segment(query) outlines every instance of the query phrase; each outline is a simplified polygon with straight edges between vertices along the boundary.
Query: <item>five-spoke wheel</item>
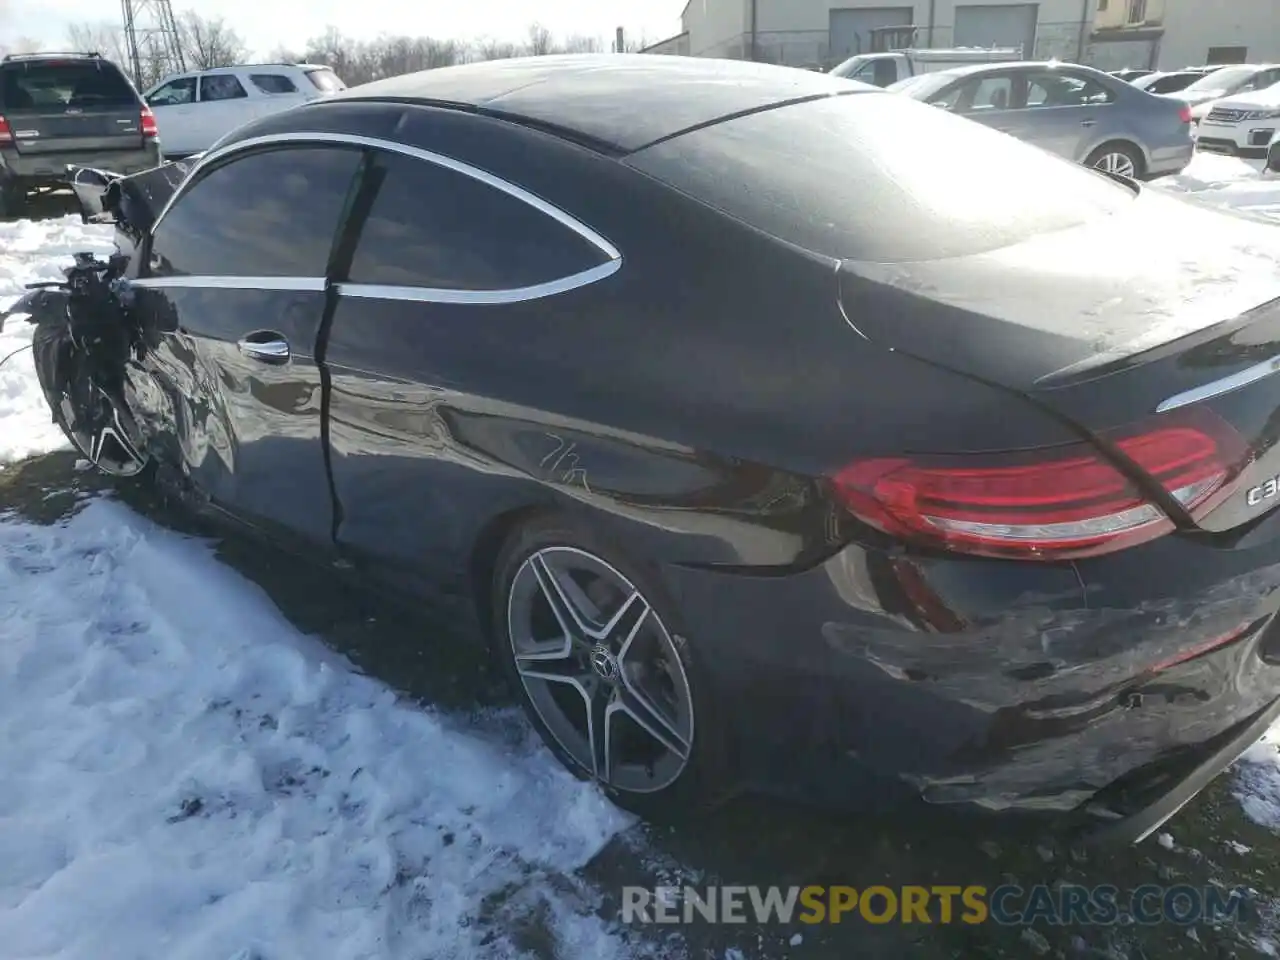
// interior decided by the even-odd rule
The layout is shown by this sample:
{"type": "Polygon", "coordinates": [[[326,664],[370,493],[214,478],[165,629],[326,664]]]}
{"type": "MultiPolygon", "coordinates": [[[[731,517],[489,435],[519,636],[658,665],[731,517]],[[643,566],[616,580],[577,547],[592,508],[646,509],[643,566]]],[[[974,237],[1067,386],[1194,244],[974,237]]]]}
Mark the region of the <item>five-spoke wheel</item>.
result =
{"type": "Polygon", "coordinates": [[[689,759],[694,735],[694,714],[689,682],[672,637],[651,604],[631,581],[603,559],[579,548],[550,546],[530,554],[516,572],[508,591],[508,638],[517,673],[532,706],[550,734],[581,769],[606,786],[634,794],[663,790],[679,777],[689,759]]]}

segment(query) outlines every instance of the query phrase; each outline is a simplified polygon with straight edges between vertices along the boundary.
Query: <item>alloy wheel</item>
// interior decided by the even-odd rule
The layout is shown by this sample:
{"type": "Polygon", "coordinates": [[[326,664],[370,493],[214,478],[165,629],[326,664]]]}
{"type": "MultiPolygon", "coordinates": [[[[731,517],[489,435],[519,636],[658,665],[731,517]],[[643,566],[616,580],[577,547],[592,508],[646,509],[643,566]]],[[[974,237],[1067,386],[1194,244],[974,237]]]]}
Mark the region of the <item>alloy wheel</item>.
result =
{"type": "Polygon", "coordinates": [[[1098,169],[1108,173],[1133,179],[1136,175],[1136,169],[1133,159],[1126,154],[1118,151],[1114,151],[1103,154],[1093,165],[1098,169]]]}
{"type": "Polygon", "coordinates": [[[102,389],[91,381],[77,385],[68,385],[59,396],[59,411],[70,438],[83,456],[102,472],[114,476],[127,478],[138,475],[149,463],[136,434],[133,418],[119,409],[117,405],[102,389]]]}
{"type": "Polygon", "coordinates": [[[546,547],[535,552],[522,563],[511,583],[507,607],[508,633],[516,669],[529,701],[548,732],[581,770],[606,786],[628,793],[653,793],[673,784],[688,764],[694,737],[694,714],[688,678],[673,639],[655,609],[636,586],[608,562],[576,547],[546,547]]]}

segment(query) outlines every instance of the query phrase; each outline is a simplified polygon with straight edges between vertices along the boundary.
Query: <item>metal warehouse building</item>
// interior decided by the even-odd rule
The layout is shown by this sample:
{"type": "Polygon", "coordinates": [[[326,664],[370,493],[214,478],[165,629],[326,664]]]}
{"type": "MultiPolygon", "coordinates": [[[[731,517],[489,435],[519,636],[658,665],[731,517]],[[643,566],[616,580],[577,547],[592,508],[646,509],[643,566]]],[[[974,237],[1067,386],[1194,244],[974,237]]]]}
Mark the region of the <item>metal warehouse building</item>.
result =
{"type": "Polygon", "coordinates": [[[872,29],[914,25],[916,46],[1019,46],[1028,59],[1061,59],[1088,62],[1107,70],[1131,65],[1168,69],[1208,62],[1280,62],[1280,0],[987,0],[983,3],[960,0],[689,0],[682,14],[683,33],[649,48],[647,52],[757,60],[807,67],[829,67],[854,54],[870,52],[872,29]]]}

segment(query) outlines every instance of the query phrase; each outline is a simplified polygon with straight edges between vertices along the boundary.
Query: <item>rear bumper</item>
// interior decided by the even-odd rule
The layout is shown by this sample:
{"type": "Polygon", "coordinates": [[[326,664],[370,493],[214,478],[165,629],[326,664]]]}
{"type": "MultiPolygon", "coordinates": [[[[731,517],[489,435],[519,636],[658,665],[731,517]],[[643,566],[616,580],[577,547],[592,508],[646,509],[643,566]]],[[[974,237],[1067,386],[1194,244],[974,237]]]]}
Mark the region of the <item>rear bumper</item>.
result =
{"type": "Polygon", "coordinates": [[[13,148],[0,149],[0,179],[30,187],[41,186],[58,186],[67,184],[66,169],[68,165],[94,167],[124,174],[136,173],[159,165],[162,161],[159,143],[152,141],[143,149],[122,151],[99,151],[53,152],[41,154],[20,154],[13,148]]]}
{"type": "Polygon", "coordinates": [[[861,805],[867,785],[892,786],[938,805],[986,812],[1052,814],[1105,837],[1140,839],[1180,808],[1259,737],[1280,711],[1280,539],[1244,549],[1171,536],[1129,551],[1074,564],[1036,564],[937,557],[892,556],[851,546],[816,568],[788,576],[758,577],[676,568],[669,575],[690,632],[736,735],[739,767],[748,786],[771,790],[783,785],[821,802],[861,805]]]}
{"type": "Polygon", "coordinates": [[[1188,166],[1194,156],[1195,142],[1188,139],[1185,144],[1153,148],[1149,150],[1148,167],[1148,176],[1160,176],[1179,173],[1188,166]]]}

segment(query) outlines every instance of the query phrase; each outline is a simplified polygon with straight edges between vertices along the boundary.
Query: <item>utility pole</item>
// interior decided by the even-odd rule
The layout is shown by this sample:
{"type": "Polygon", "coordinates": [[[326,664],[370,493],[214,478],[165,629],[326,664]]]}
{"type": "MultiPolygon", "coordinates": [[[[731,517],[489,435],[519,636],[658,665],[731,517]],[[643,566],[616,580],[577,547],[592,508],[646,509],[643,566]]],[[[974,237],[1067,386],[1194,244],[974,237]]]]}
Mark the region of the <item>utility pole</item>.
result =
{"type": "Polygon", "coordinates": [[[134,83],[141,90],[163,75],[186,70],[180,35],[170,0],[121,0],[121,5],[126,51],[134,83]],[[144,73],[144,64],[150,68],[144,73]]]}

